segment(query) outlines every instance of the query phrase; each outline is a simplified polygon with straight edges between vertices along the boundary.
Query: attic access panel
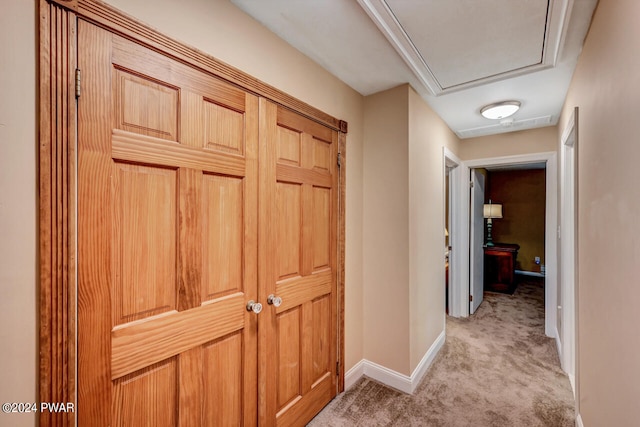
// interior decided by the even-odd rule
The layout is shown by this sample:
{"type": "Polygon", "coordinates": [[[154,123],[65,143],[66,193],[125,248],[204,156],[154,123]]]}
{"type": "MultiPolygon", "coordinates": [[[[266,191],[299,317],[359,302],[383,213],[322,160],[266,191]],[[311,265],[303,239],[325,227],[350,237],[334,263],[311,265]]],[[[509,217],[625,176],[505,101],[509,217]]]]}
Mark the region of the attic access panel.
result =
{"type": "Polygon", "coordinates": [[[524,1],[502,0],[458,0],[454,1],[432,0],[357,0],[421,81],[436,95],[555,66],[568,14],[568,0],[532,0],[524,1]]]}

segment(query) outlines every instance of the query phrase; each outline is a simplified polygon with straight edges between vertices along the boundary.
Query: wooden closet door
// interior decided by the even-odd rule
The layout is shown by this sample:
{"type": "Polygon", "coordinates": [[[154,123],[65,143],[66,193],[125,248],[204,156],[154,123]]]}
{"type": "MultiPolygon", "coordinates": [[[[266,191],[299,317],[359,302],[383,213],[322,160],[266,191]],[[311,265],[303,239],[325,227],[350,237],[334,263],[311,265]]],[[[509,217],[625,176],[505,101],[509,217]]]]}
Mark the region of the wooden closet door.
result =
{"type": "Polygon", "coordinates": [[[82,76],[82,91],[79,99],[78,176],[78,424],[82,426],[249,426],[257,424],[257,314],[246,310],[247,301],[257,299],[257,185],[258,99],[207,74],[85,22],[79,22],[79,66],[82,76]]]}
{"type": "Polygon", "coordinates": [[[260,404],[262,425],[303,426],[336,395],[336,353],[337,313],[336,305],[337,203],[337,132],[265,100],[261,100],[260,183],[260,210],[259,221],[260,235],[259,262],[261,299],[266,300],[270,294],[282,299],[281,306],[267,304],[260,320],[260,404]]]}

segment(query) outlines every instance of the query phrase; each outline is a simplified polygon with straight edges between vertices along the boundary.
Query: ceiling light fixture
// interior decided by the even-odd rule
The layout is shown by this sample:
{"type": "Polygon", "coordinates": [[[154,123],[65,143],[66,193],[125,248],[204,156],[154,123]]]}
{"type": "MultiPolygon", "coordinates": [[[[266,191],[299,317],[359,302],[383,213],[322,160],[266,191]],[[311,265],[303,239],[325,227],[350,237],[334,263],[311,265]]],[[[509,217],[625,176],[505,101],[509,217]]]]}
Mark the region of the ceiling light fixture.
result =
{"type": "Polygon", "coordinates": [[[483,107],[480,111],[481,115],[486,118],[496,120],[503,119],[512,115],[520,108],[521,103],[518,101],[504,101],[492,104],[483,107]]]}

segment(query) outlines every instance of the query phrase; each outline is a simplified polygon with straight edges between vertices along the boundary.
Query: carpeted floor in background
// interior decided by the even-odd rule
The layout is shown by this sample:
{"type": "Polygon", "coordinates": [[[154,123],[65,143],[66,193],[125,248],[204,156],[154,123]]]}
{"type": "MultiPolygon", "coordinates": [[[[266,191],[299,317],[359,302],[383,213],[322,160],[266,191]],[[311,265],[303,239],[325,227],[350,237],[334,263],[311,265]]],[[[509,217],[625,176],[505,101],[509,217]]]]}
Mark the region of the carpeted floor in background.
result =
{"type": "Polygon", "coordinates": [[[485,300],[474,315],[466,319],[446,318],[446,342],[413,395],[404,394],[365,377],[344,393],[340,395],[312,420],[309,426],[382,426],[505,427],[544,426],[555,427],[574,426],[574,401],[568,377],[561,370],[554,340],[544,335],[544,285],[534,280],[527,280],[518,286],[513,295],[485,293],[485,300]]]}

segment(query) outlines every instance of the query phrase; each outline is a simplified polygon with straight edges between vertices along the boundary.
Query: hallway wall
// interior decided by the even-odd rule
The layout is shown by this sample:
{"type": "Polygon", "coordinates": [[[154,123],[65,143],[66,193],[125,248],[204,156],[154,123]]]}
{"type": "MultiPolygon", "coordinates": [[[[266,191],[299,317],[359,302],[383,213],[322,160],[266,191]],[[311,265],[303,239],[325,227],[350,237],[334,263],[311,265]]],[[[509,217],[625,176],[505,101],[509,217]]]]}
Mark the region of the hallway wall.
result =
{"type": "MultiPolygon", "coordinates": [[[[0,105],[0,292],[0,397],[0,402],[36,402],[38,324],[37,319],[37,197],[37,154],[36,85],[38,80],[36,73],[36,1],[20,1],[16,2],[4,2],[0,19],[0,55],[2,62],[0,69],[0,91],[2,98],[0,105]]],[[[35,414],[0,414],[0,425],[18,427],[35,425],[36,419],[35,414]]]]}
{"type": "Polygon", "coordinates": [[[576,379],[580,414],[585,427],[637,425],[640,412],[637,402],[640,397],[640,338],[637,327],[640,322],[640,288],[638,280],[638,261],[640,257],[640,188],[638,184],[640,113],[640,27],[637,19],[640,14],[640,3],[636,0],[601,0],[598,5],[565,102],[559,128],[558,140],[575,106],[579,106],[578,141],[578,352],[576,379]]]}
{"type": "Polygon", "coordinates": [[[459,157],[463,160],[471,160],[506,156],[521,155],[546,152],[555,152],[557,149],[557,126],[546,127],[473,138],[469,138],[461,140],[459,157]]]}

